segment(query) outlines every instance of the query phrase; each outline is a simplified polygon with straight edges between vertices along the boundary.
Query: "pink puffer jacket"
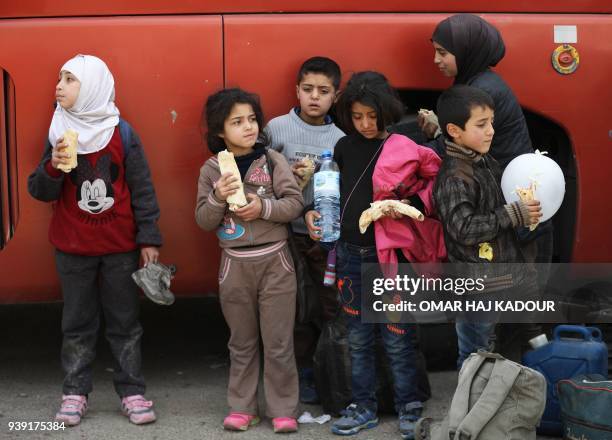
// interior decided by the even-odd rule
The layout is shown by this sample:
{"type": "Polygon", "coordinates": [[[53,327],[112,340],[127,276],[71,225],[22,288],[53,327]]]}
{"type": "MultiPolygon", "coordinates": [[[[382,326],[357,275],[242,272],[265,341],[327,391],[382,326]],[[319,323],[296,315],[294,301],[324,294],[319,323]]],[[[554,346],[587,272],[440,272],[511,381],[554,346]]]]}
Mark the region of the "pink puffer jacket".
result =
{"type": "Polygon", "coordinates": [[[408,261],[416,263],[445,261],[446,255],[442,224],[436,217],[432,196],[435,179],[442,161],[433,150],[419,145],[403,135],[392,134],[387,140],[377,161],[372,177],[374,201],[392,199],[405,199],[415,194],[419,196],[425,206],[425,220],[421,222],[406,217],[396,220],[389,217],[384,217],[375,222],[375,237],[379,263],[395,266],[398,260],[394,249],[400,249],[408,261]]]}

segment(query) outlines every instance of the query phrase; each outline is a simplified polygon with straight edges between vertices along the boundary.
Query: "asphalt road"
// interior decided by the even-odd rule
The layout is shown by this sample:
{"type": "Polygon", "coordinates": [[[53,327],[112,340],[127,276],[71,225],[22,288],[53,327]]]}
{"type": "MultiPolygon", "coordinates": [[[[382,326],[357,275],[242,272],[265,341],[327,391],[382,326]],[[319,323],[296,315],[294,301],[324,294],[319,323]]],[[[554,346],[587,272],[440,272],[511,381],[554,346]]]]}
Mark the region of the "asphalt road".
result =
{"type": "MultiPolygon", "coordinates": [[[[142,320],[145,331],[143,343],[143,368],[148,387],[147,397],[154,400],[158,419],[156,423],[146,426],[131,425],[119,410],[119,400],[112,387],[112,359],[105,340],[101,338],[94,370],[94,391],[90,396],[90,411],[79,426],[58,431],[9,431],[9,422],[51,422],[60,402],[62,375],[59,359],[60,341],[61,304],[17,306],[0,306],[0,439],[103,439],[166,440],[236,439],[241,436],[256,440],[276,437],[268,420],[244,434],[223,431],[221,424],[227,410],[225,397],[228,369],[227,340],[228,332],[215,299],[182,300],[170,308],[159,307],[147,302],[143,303],[142,320]]],[[[446,412],[456,384],[456,373],[452,371],[430,372],[433,397],[426,405],[426,415],[440,421],[446,412]]],[[[399,439],[396,417],[388,415],[381,418],[381,424],[375,429],[359,433],[355,439],[399,439]]],[[[299,433],[289,435],[293,439],[339,439],[330,433],[328,423],[323,425],[300,425],[299,433]]],[[[302,406],[300,412],[309,410],[315,417],[322,414],[320,406],[302,406]]],[[[447,347],[441,343],[441,355],[447,347]]]]}

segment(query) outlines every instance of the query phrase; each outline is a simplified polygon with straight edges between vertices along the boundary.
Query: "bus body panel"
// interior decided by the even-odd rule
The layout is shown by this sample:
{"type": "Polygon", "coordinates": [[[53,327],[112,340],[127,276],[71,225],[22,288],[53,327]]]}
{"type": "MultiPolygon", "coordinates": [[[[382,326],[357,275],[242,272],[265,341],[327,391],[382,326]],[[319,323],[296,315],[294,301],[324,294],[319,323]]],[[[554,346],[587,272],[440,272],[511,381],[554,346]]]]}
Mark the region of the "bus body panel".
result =
{"type": "MultiPolygon", "coordinates": [[[[161,261],[176,264],[179,271],[171,289],[180,296],[201,295],[216,291],[219,253],[216,237],[199,229],[193,219],[199,168],[210,154],[201,140],[200,117],[206,96],[223,86],[240,86],[261,95],[266,119],[286,113],[295,102],[295,75],[302,61],[313,55],[327,55],[340,62],[345,82],[353,71],[380,70],[396,87],[405,90],[442,90],[452,83],[433,66],[433,52],[429,39],[436,24],[454,10],[455,2],[435,2],[431,9],[446,6],[445,13],[394,13],[264,14],[6,19],[0,21],[0,68],[9,73],[15,85],[19,222],[14,235],[0,254],[0,303],[60,300],[52,249],[47,237],[52,206],[32,199],[27,192],[27,177],[40,160],[53,109],[55,81],[61,64],[77,53],[89,53],[105,59],[115,77],[118,107],[142,138],[152,172],[162,214],[160,224],[164,238],[161,261]]],[[[606,194],[606,170],[612,159],[609,120],[612,98],[606,76],[612,68],[612,18],[608,15],[586,14],[527,14],[487,13],[482,16],[500,28],[506,44],[506,55],[496,70],[504,77],[525,108],[560,125],[570,139],[577,166],[578,189],[577,218],[572,260],[579,262],[609,261],[612,235],[608,233],[610,196],[606,194]],[[553,25],[576,25],[581,64],[572,75],[560,75],[551,66],[551,54],[558,45],[553,38],[553,25]]],[[[101,16],[144,11],[144,2],[110,2],[100,7],[75,5],[73,9],[83,15],[97,11],[101,16]]],[[[10,8],[14,15],[67,15],[72,2],[58,1],[41,13],[41,2],[29,1],[10,8]]],[[[171,12],[178,14],[202,9],[194,2],[178,2],[171,12]]],[[[246,2],[238,1],[221,11],[250,12],[246,2]]],[[[587,2],[584,10],[590,12],[604,2],[587,2]]],[[[399,3],[380,1],[381,12],[399,3]]],[[[539,2],[554,11],[563,12],[563,5],[553,9],[553,2],[539,2]]],[[[321,2],[312,1],[309,8],[326,11],[321,2]]],[[[372,5],[353,4],[352,11],[366,10],[372,5]]],[[[254,8],[282,4],[271,1],[258,3],[254,8]]],[[[9,16],[7,7],[0,7],[0,16],[9,16]]],[[[161,2],[150,2],[152,15],[161,2]]],[[[222,7],[209,1],[211,10],[222,7]]]]}
{"type": "Polygon", "coordinates": [[[196,14],[268,13],[351,12],[408,12],[417,13],[440,12],[473,12],[568,13],[604,13],[612,11],[609,0],[499,0],[493,1],[471,0],[432,0],[428,1],[416,0],[365,0],[361,1],[347,0],[310,0],[306,2],[283,0],[234,0],[230,2],[226,0],[176,0],[172,2],[165,0],[107,0],[103,2],[76,0],[22,0],[0,2],[0,17],[44,17],[77,16],[130,15],[196,14]]]}
{"type": "MultiPolygon", "coordinates": [[[[599,262],[609,260],[612,246],[612,234],[607,233],[610,208],[601,198],[602,183],[606,182],[607,167],[598,165],[612,163],[609,117],[612,111],[612,98],[608,78],[612,65],[612,17],[593,15],[567,16],[563,15],[484,14],[482,16],[500,29],[507,48],[505,57],[496,69],[515,92],[522,106],[559,124],[566,130],[574,147],[579,177],[578,211],[573,256],[575,262],[599,262]],[[561,75],[551,67],[551,54],[559,44],[553,42],[553,25],[577,25],[578,41],[575,45],[580,55],[580,65],[572,75],[561,75]]],[[[261,16],[259,15],[225,16],[225,34],[226,84],[237,84],[260,93],[267,116],[286,113],[295,100],[295,74],[301,63],[308,56],[324,53],[337,60],[342,67],[345,81],[352,71],[377,70],[383,72],[395,87],[402,89],[442,89],[451,85],[451,80],[442,77],[433,63],[433,49],[428,42],[437,23],[448,15],[438,14],[351,14],[261,16]]],[[[546,146],[533,145],[544,150],[546,146]]]]}
{"type": "Polygon", "coordinates": [[[10,74],[15,84],[18,157],[18,185],[21,216],[13,238],[0,253],[0,303],[55,300],[59,298],[58,278],[55,269],[53,250],[47,237],[52,205],[34,200],[27,192],[27,178],[40,161],[53,110],[55,82],[62,64],[77,53],[95,54],[105,60],[115,77],[117,103],[122,115],[136,130],[142,139],[152,173],[161,210],[160,224],[165,244],[161,251],[162,260],[175,263],[181,272],[173,287],[183,294],[201,294],[216,290],[217,278],[216,270],[219,252],[214,234],[201,231],[194,222],[197,176],[201,165],[208,155],[199,128],[201,111],[206,96],[223,86],[222,21],[220,16],[198,17],[143,17],[137,18],[40,19],[0,22],[0,66],[10,74]]]}

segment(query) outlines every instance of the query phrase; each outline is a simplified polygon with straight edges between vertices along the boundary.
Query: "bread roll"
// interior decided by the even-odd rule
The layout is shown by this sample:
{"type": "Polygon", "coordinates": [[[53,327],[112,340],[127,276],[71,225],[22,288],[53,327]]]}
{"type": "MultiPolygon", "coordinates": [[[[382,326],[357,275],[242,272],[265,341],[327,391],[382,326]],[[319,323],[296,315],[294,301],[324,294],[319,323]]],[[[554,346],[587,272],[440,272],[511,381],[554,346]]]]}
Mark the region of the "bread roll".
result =
{"type": "Polygon", "coordinates": [[[314,173],[315,169],[315,162],[309,157],[305,157],[299,162],[302,166],[295,171],[301,177],[298,181],[298,185],[302,191],[304,189],[312,177],[314,173]]]}
{"type": "Polygon", "coordinates": [[[68,164],[59,164],[57,168],[67,173],[68,173],[73,169],[77,167],[77,154],[78,136],[78,132],[71,129],[67,129],[63,135],[64,143],[66,143],[68,146],[62,149],[62,152],[66,153],[70,155],[68,164]]]}
{"type": "Polygon", "coordinates": [[[441,133],[441,129],[439,125],[439,121],[437,116],[432,110],[424,109],[419,109],[418,114],[424,117],[425,124],[429,123],[434,125],[437,127],[433,135],[434,138],[440,135],[441,133]]]}
{"type": "Polygon", "coordinates": [[[218,153],[218,160],[221,174],[230,173],[235,177],[237,177],[240,188],[233,194],[228,196],[226,201],[229,205],[229,209],[233,211],[248,204],[244,191],[244,188],[238,167],[234,158],[234,154],[226,150],[225,150],[218,153]]]}
{"type": "MultiPolygon", "coordinates": [[[[523,188],[517,187],[515,191],[519,197],[521,201],[526,202],[531,201],[536,199],[535,197],[536,184],[534,180],[532,180],[529,187],[523,188]]],[[[529,225],[530,231],[534,231],[537,227],[539,223],[529,225]]]]}
{"type": "Polygon", "coordinates": [[[397,200],[384,200],[382,201],[376,201],[370,204],[371,207],[365,210],[360,216],[359,223],[360,232],[364,234],[371,223],[390,213],[391,209],[395,211],[418,221],[424,221],[424,216],[420,211],[412,206],[397,200]]]}

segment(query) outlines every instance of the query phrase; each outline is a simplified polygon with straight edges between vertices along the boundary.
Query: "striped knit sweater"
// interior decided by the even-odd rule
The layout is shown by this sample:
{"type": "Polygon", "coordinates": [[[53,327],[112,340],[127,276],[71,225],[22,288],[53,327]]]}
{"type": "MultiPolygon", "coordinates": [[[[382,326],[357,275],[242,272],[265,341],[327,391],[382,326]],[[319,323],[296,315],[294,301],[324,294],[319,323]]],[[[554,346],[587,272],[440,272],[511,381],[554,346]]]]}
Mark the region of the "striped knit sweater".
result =
{"type": "MultiPolygon", "coordinates": [[[[306,156],[313,156],[318,160],[324,150],[329,150],[333,153],[334,148],[338,140],[344,136],[343,132],[332,122],[317,126],[308,124],[299,117],[299,108],[293,108],[286,114],[272,119],[265,128],[265,132],[271,137],[271,148],[282,153],[290,164],[298,162],[306,156]]],[[[303,195],[306,207],[313,202],[313,188],[312,181],[303,189],[303,195]]],[[[304,234],[308,233],[302,217],[291,222],[294,232],[304,234]]]]}

